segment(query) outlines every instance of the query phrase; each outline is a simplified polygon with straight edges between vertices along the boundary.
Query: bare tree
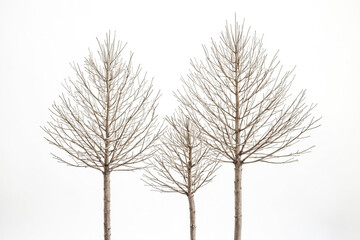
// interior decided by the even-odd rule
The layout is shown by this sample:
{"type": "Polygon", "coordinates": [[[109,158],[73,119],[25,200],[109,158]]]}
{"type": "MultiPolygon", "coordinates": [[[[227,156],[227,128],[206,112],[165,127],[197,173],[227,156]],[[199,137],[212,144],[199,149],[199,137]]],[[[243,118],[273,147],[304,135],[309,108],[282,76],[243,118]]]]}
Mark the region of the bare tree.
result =
{"type": "Polygon", "coordinates": [[[316,105],[305,105],[305,89],[292,98],[288,93],[292,80],[293,70],[283,72],[276,55],[269,59],[262,45],[262,38],[258,38],[255,33],[252,38],[249,33],[250,29],[246,30],[243,23],[240,27],[235,18],[235,26],[226,24],[225,31],[221,33],[219,42],[212,40],[210,49],[203,47],[206,59],[202,61],[192,60],[190,72],[184,82],[184,92],[179,91],[176,95],[179,100],[186,108],[189,116],[193,122],[207,138],[206,143],[214,150],[221,154],[223,162],[234,164],[235,178],[234,184],[235,204],[234,240],[241,240],[242,210],[242,167],[246,164],[260,162],[279,164],[293,162],[295,158],[311,149],[312,147],[296,150],[292,146],[307,135],[309,131],[317,127],[319,119],[311,116],[311,112],[316,105]]]}
{"type": "Polygon", "coordinates": [[[151,80],[150,85],[146,78],[146,74],[142,75],[140,66],[134,69],[132,65],[133,54],[131,53],[128,61],[122,60],[122,55],[125,45],[111,37],[110,32],[103,43],[98,42],[99,48],[98,53],[99,63],[94,57],[91,51],[85,60],[83,69],[76,63],[71,65],[76,74],[76,80],[69,79],[64,85],[67,95],[63,94],[60,97],[60,103],[54,103],[50,109],[52,121],[48,122],[48,126],[42,128],[47,134],[46,138],[49,143],[57,147],[68,155],[66,159],[57,154],[52,154],[57,160],[70,166],[79,167],[89,167],[99,171],[103,174],[104,186],[104,240],[111,240],[110,209],[110,173],[114,171],[130,171],[140,168],[138,164],[149,158],[153,152],[150,147],[158,137],[156,109],[159,93],[154,95],[151,80]]]}
{"type": "Polygon", "coordinates": [[[149,167],[145,169],[144,181],[156,190],[162,192],[174,192],[186,195],[188,199],[190,216],[190,240],[196,240],[195,204],[194,195],[199,188],[209,183],[214,178],[214,174],[218,167],[217,155],[205,146],[201,138],[201,133],[181,111],[176,113],[171,117],[165,119],[170,126],[160,138],[161,144],[156,145],[156,151],[153,157],[149,162],[149,167]]]}

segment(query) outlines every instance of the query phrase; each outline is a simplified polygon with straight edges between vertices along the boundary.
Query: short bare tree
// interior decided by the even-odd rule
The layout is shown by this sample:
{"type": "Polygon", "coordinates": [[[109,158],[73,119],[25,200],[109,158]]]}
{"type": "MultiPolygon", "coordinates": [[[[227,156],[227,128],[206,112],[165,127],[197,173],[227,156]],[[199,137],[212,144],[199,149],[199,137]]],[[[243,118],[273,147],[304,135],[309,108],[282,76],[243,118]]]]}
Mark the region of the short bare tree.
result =
{"type": "Polygon", "coordinates": [[[212,40],[210,50],[204,45],[205,61],[191,60],[192,68],[186,79],[182,79],[185,85],[183,92],[177,92],[177,98],[186,107],[187,113],[193,122],[207,138],[207,145],[222,155],[222,161],[234,164],[235,178],[234,184],[235,204],[234,240],[241,240],[242,210],[242,195],[241,191],[242,167],[246,164],[260,162],[279,164],[292,162],[301,154],[306,152],[312,147],[301,149],[293,149],[293,145],[306,136],[309,131],[317,127],[319,119],[311,116],[314,105],[306,106],[304,89],[293,98],[288,93],[292,80],[292,71],[283,72],[276,55],[269,59],[262,43],[262,38],[258,38],[255,33],[251,38],[249,33],[250,29],[247,30],[235,20],[235,25],[226,24],[225,31],[221,33],[219,42],[212,40]]]}
{"type": "Polygon", "coordinates": [[[201,138],[201,133],[180,110],[171,117],[165,119],[170,126],[160,138],[160,144],[157,144],[155,153],[149,164],[143,179],[147,184],[160,192],[174,192],[186,195],[188,199],[190,216],[190,240],[196,240],[196,222],[194,193],[201,187],[209,183],[214,178],[214,174],[218,167],[217,155],[205,146],[201,138]]]}
{"type": "Polygon", "coordinates": [[[98,56],[100,61],[96,60],[91,52],[85,60],[83,69],[77,64],[71,65],[76,75],[76,80],[69,79],[64,85],[67,95],[63,94],[60,97],[60,103],[54,103],[50,109],[52,120],[43,129],[46,133],[46,138],[49,143],[57,147],[67,154],[66,159],[57,154],[52,154],[57,160],[70,166],[96,169],[103,174],[104,186],[104,240],[111,240],[110,209],[110,173],[114,171],[126,171],[138,169],[140,163],[152,156],[153,152],[150,148],[159,135],[157,128],[157,117],[155,113],[159,93],[154,95],[152,88],[152,81],[148,82],[146,74],[142,74],[140,66],[134,69],[132,65],[133,54],[131,53],[128,61],[121,59],[125,45],[111,37],[110,32],[103,43],[98,42],[99,47],[98,56]]]}

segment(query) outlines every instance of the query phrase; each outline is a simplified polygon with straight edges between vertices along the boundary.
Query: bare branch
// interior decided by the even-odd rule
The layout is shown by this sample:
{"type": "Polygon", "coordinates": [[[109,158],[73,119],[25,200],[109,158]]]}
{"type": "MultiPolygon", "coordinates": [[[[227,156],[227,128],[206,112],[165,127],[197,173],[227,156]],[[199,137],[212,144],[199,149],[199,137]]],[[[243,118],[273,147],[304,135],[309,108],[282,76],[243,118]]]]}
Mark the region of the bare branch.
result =
{"type": "Polygon", "coordinates": [[[64,85],[68,97],[61,95],[59,104],[54,103],[51,110],[51,116],[53,121],[43,128],[47,135],[47,139],[50,144],[54,145],[70,156],[72,160],[67,160],[56,155],[56,159],[69,165],[80,167],[91,167],[101,171],[106,167],[111,171],[118,171],[138,168],[137,164],[149,158],[153,151],[149,148],[159,136],[161,130],[155,130],[158,128],[157,117],[155,113],[160,93],[154,95],[151,82],[146,79],[146,74],[142,75],[140,66],[134,69],[132,65],[133,54],[131,53],[127,63],[122,57],[125,44],[115,40],[109,32],[103,44],[97,39],[99,48],[98,55],[99,63],[91,52],[84,62],[84,71],[77,63],[70,64],[76,75],[76,80],[69,79],[64,85]]]}
{"type": "Polygon", "coordinates": [[[201,187],[209,183],[213,178],[215,172],[219,166],[218,155],[205,146],[201,135],[201,131],[194,126],[190,121],[188,117],[184,115],[183,111],[180,108],[172,117],[166,117],[166,121],[169,126],[160,139],[160,143],[155,146],[154,156],[149,163],[143,178],[146,184],[161,192],[176,192],[187,195],[192,195],[201,187]]]}
{"type": "Polygon", "coordinates": [[[276,55],[269,60],[265,50],[262,46],[262,38],[257,38],[255,33],[251,38],[248,30],[236,22],[234,26],[226,24],[225,32],[221,33],[219,43],[212,39],[210,48],[204,47],[205,61],[191,60],[192,68],[186,79],[182,79],[185,87],[182,91],[178,91],[175,95],[181,104],[185,107],[187,114],[191,120],[206,136],[206,144],[224,157],[223,161],[236,163],[238,160],[242,163],[267,162],[275,162],[281,158],[278,163],[291,162],[292,157],[308,152],[308,148],[291,152],[285,152],[291,147],[309,131],[319,126],[319,118],[311,118],[311,113],[315,105],[308,106],[305,102],[305,91],[301,91],[293,100],[287,103],[290,97],[288,93],[291,85],[293,70],[283,72],[276,55]]]}

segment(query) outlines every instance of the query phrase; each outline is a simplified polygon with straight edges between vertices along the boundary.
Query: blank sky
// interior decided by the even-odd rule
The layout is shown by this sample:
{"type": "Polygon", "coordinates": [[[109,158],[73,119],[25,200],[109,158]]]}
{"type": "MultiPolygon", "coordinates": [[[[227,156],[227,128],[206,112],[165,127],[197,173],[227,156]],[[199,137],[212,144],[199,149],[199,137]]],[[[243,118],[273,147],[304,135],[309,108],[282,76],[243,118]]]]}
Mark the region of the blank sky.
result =
{"type": "MultiPolygon", "coordinates": [[[[0,6],[0,239],[13,240],[51,240],[78,239],[97,240],[102,238],[102,175],[92,170],[72,168],[56,162],[49,154],[53,149],[44,139],[40,126],[50,119],[48,108],[63,90],[61,85],[65,78],[75,76],[68,63],[75,61],[81,65],[89,49],[97,52],[96,37],[103,40],[107,31],[116,31],[117,39],[128,43],[127,51],[134,51],[134,60],[154,79],[155,87],[163,92],[159,107],[159,115],[171,114],[176,104],[171,92],[181,87],[180,78],[188,73],[190,57],[203,58],[202,44],[208,45],[212,37],[217,40],[227,21],[232,22],[235,14],[260,36],[264,35],[264,46],[271,55],[279,49],[279,58],[286,69],[296,66],[293,93],[306,87],[308,103],[319,103],[313,114],[322,117],[322,127],[312,132],[312,137],[299,144],[300,146],[317,145],[311,153],[301,156],[298,163],[278,166],[261,164],[244,166],[244,198],[243,235],[245,240],[358,240],[360,235],[360,160],[358,156],[360,129],[360,64],[360,2],[355,0],[331,1],[282,1],[278,0],[220,1],[25,1],[2,0],[0,6]]],[[[186,197],[175,194],[162,194],[150,191],[140,180],[142,172],[128,173],[112,173],[112,217],[113,239],[143,240],[148,239],[169,239],[180,240],[188,238],[188,209],[186,197]]],[[[198,227],[198,239],[216,240],[233,238],[233,165],[224,163],[213,183],[201,189],[196,196],[198,227]]]]}

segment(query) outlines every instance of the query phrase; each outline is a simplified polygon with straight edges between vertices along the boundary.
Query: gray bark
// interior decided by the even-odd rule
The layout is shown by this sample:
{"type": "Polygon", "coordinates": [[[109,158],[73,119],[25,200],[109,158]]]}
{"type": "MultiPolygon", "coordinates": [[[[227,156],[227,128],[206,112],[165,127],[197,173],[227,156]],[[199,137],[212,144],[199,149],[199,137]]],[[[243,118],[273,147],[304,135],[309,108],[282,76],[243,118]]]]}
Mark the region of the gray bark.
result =
{"type": "Polygon", "coordinates": [[[189,157],[188,155],[189,160],[187,168],[188,174],[188,192],[187,194],[189,203],[190,221],[190,240],[195,240],[196,238],[196,234],[195,209],[194,192],[193,185],[193,181],[192,176],[193,178],[192,170],[193,166],[192,159],[192,147],[190,147],[191,142],[191,138],[189,129],[187,129],[187,140],[189,148],[189,157]]]}
{"type": "MultiPolygon", "coordinates": [[[[242,164],[240,156],[241,155],[240,150],[240,131],[241,127],[240,114],[240,103],[239,88],[240,88],[238,79],[236,79],[235,90],[235,115],[236,113],[235,122],[235,141],[236,145],[235,150],[235,159],[234,163],[235,167],[234,192],[235,202],[235,213],[234,236],[234,240],[241,240],[241,235],[242,213],[241,215],[242,210],[241,187],[241,178],[242,164]]],[[[238,78],[239,59],[238,56],[238,47],[236,43],[235,48],[235,77],[238,78]]]]}
{"type": "Polygon", "coordinates": [[[242,165],[242,163],[235,164],[234,170],[235,170],[234,192],[235,200],[235,222],[234,227],[235,225],[234,232],[234,240],[241,240],[242,220],[242,165]]]}
{"type": "Polygon", "coordinates": [[[196,213],[195,206],[194,195],[192,194],[191,193],[188,197],[189,204],[190,218],[190,239],[192,240],[196,240],[196,213]]]}
{"type": "Polygon", "coordinates": [[[106,240],[110,240],[111,238],[111,233],[110,214],[110,173],[109,171],[105,171],[103,177],[104,175],[104,239],[106,240]]]}
{"type": "Polygon", "coordinates": [[[110,240],[111,238],[110,205],[110,181],[109,158],[109,134],[110,136],[109,125],[110,103],[110,85],[108,68],[109,66],[107,62],[105,69],[106,69],[106,78],[105,76],[106,82],[106,110],[105,129],[106,133],[105,146],[105,156],[104,163],[105,161],[104,174],[104,240],[110,240]]]}

